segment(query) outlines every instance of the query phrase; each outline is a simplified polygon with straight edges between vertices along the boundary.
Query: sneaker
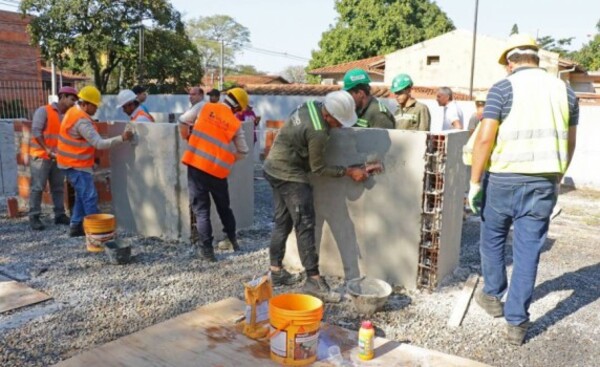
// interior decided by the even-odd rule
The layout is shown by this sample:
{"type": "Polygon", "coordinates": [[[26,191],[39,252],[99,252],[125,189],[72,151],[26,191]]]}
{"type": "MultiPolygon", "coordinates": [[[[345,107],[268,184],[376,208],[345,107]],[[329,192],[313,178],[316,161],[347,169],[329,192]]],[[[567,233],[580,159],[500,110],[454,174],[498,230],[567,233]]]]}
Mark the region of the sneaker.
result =
{"type": "Polygon", "coordinates": [[[214,249],[211,247],[201,247],[198,252],[199,258],[210,262],[217,262],[217,259],[214,253],[214,249]]]}
{"type": "Polygon", "coordinates": [[[223,240],[219,242],[218,241],[217,247],[219,250],[228,251],[226,250],[240,251],[240,248],[238,243],[236,239],[231,239],[227,238],[223,240]]]}
{"type": "Polygon", "coordinates": [[[294,285],[302,281],[303,276],[300,274],[293,274],[282,268],[278,271],[271,270],[271,278],[273,286],[289,286],[294,285]]]}
{"type": "Polygon", "coordinates": [[[69,232],[69,237],[80,237],[85,236],[85,234],[82,223],[77,225],[71,226],[70,225],[69,232]]]}
{"type": "Polygon", "coordinates": [[[528,320],[518,325],[507,324],[506,334],[506,338],[509,343],[513,345],[518,346],[522,345],[525,339],[526,334],[531,324],[528,320]]]}
{"type": "Polygon", "coordinates": [[[305,284],[303,288],[303,292],[321,299],[323,302],[336,303],[341,302],[341,293],[331,291],[329,286],[323,277],[316,278],[308,277],[305,284]]]}
{"type": "Polygon", "coordinates": [[[40,217],[39,215],[33,215],[29,217],[29,221],[31,229],[33,230],[40,231],[45,229],[45,225],[41,222],[40,217]]]}
{"type": "Polygon", "coordinates": [[[503,307],[501,301],[495,297],[485,294],[482,289],[476,292],[475,299],[476,303],[483,309],[487,312],[486,313],[493,317],[499,317],[503,316],[503,307]]]}
{"type": "Polygon", "coordinates": [[[54,221],[55,224],[66,225],[70,225],[70,219],[65,213],[55,216],[54,221]]]}

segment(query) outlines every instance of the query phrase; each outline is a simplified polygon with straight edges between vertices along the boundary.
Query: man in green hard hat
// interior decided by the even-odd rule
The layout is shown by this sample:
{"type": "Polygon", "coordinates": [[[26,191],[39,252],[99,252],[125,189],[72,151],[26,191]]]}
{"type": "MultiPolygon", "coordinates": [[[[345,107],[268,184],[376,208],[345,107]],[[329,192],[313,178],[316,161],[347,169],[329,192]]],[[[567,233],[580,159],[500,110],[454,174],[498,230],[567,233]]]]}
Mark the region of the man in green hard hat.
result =
{"type": "Polygon", "coordinates": [[[397,129],[407,130],[430,131],[430,121],[431,119],[428,107],[424,104],[416,101],[411,94],[413,83],[409,75],[405,74],[398,74],[393,80],[391,88],[391,92],[394,94],[399,107],[394,116],[397,129]]]}
{"type": "Polygon", "coordinates": [[[343,80],[344,82],[343,89],[351,94],[356,104],[356,111],[358,118],[356,125],[353,127],[364,127],[394,129],[395,125],[394,117],[384,104],[371,95],[370,83],[371,81],[367,73],[362,69],[357,68],[351,70],[346,73],[343,80]]]}

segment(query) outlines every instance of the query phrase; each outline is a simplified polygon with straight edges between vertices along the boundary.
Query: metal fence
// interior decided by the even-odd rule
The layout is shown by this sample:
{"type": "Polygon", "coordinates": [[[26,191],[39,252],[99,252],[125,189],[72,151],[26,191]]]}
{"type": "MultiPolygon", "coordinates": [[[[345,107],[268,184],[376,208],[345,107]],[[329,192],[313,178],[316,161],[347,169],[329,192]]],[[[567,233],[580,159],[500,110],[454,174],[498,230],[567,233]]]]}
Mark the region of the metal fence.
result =
{"type": "Polygon", "coordinates": [[[50,90],[44,90],[41,82],[31,81],[0,81],[0,119],[9,119],[18,118],[31,119],[33,114],[38,107],[47,103],[50,90]]]}

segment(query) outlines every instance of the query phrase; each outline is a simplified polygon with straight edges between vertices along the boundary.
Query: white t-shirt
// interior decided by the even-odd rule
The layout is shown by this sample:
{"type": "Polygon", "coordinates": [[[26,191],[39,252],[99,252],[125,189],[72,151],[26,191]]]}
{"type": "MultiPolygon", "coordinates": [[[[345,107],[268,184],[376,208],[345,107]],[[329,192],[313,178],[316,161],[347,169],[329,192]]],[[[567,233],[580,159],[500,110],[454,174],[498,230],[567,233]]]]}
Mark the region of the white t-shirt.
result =
{"type": "Polygon", "coordinates": [[[194,105],[180,116],[179,119],[179,123],[184,123],[190,125],[194,125],[195,122],[198,116],[200,111],[204,105],[204,101],[200,101],[194,105]]]}
{"type": "Polygon", "coordinates": [[[450,101],[443,109],[443,121],[442,130],[449,130],[454,129],[452,125],[453,121],[459,120],[464,128],[464,122],[463,115],[462,111],[456,102],[457,101],[450,101]]]}

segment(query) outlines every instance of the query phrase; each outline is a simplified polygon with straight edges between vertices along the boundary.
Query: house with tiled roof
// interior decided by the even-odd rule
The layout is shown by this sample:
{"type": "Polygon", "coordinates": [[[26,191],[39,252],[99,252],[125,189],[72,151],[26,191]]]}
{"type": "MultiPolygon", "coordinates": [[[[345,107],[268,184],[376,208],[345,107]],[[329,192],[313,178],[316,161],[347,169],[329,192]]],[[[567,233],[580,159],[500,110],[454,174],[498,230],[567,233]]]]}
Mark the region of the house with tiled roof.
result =
{"type": "Polygon", "coordinates": [[[374,85],[383,83],[384,79],[385,63],[381,63],[385,61],[385,57],[382,55],[363,59],[315,69],[308,72],[308,74],[319,76],[321,78],[322,84],[334,85],[343,83],[343,76],[348,71],[355,68],[360,68],[366,71],[369,75],[374,85]]]}
{"type": "MultiPolygon", "coordinates": [[[[239,86],[244,86],[253,84],[268,85],[279,85],[290,84],[287,80],[282,77],[278,75],[224,75],[224,83],[233,83],[239,86]]],[[[218,83],[218,78],[214,78],[214,76],[206,74],[202,79],[202,85],[208,87],[216,87],[218,83]]]]}

